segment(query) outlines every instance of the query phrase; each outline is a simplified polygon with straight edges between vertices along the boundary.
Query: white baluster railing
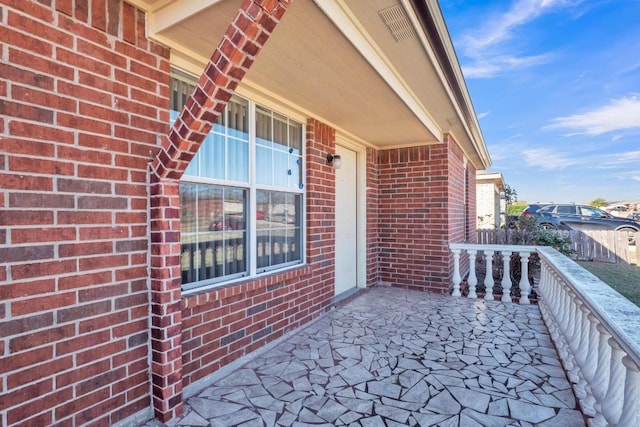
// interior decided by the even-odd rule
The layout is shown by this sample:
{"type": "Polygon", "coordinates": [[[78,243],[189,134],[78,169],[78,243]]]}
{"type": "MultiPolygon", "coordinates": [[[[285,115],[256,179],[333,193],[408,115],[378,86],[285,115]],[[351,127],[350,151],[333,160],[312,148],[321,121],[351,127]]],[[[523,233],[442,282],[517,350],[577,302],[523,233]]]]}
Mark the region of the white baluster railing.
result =
{"type": "MultiPolygon", "coordinates": [[[[522,277],[517,285],[520,289],[520,304],[528,304],[529,286],[527,265],[530,254],[537,252],[540,262],[541,272],[538,287],[539,307],[579,401],[584,414],[589,417],[589,427],[603,426],[640,427],[640,308],[635,305],[568,258],[548,247],[502,245],[450,244],[454,257],[454,277],[457,284],[458,297],[462,294],[460,287],[465,275],[459,269],[466,252],[469,257],[470,267],[475,268],[475,258],[485,258],[485,275],[483,283],[486,290],[485,300],[493,300],[494,279],[492,272],[493,254],[502,254],[503,277],[501,282],[503,290],[502,301],[511,301],[510,257],[513,252],[520,255],[522,277]]],[[[474,271],[467,280],[469,287],[475,288],[477,277],[474,271]]]]}

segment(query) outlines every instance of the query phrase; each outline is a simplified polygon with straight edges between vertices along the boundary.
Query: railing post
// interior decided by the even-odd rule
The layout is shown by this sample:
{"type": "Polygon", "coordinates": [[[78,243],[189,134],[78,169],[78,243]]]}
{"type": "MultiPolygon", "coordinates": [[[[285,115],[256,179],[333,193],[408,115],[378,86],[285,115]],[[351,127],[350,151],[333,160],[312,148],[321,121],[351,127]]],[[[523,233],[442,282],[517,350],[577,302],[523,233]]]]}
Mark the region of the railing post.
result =
{"type": "Polygon", "coordinates": [[[608,424],[613,426],[617,425],[621,415],[623,404],[625,377],[622,361],[625,355],[617,341],[612,337],[607,341],[611,349],[609,384],[606,395],[604,399],[606,403],[602,407],[603,414],[608,424]]]}
{"type": "Polygon", "coordinates": [[[469,290],[468,297],[475,299],[477,298],[476,289],[477,282],[476,271],[476,258],[477,250],[468,249],[467,252],[469,256],[469,262],[470,268],[468,280],[467,279],[469,290]]]}
{"type": "Polygon", "coordinates": [[[483,250],[485,257],[485,277],[483,283],[485,287],[485,300],[494,300],[493,291],[494,280],[493,275],[493,258],[494,250],[483,250]]]}
{"type": "Polygon", "coordinates": [[[624,400],[622,408],[622,415],[618,423],[619,426],[640,426],[640,373],[638,365],[633,360],[630,356],[626,356],[621,360],[626,368],[626,377],[624,389],[624,400]]]}
{"type": "Polygon", "coordinates": [[[453,289],[452,296],[457,296],[457,297],[461,296],[460,288],[461,280],[460,267],[460,263],[459,259],[461,250],[459,249],[451,249],[453,253],[454,264],[453,268],[454,268],[452,280],[453,282],[453,289]]]}
{"type": "Polygon", "coordinates": [[[591,424],[593,426],[602,426],[606,425],[603,413],[603,409],[606,404],[605,399],[610,378],[611,348],[608,343],[611,336],[605,326],[601,323],[597,323],[596,327],[598,336],[598,340],[595,344],[597,347],[597,365],[592,383],[591,389],[596,401],[596,415],[591,424]]]}
{"type": "Polygon", "coordinates": [[[502,289],[503,294],[501,300],[503,302],[511,302],[512,300],[510,294],[511,287],[510,268],[510,259],[512,252],[510,251],[502,251],[503,263],[503,275],[501,283],[502,289]]]}
{"type": "Polygon", "coordinates": [[[521,277],[519,285],[520,289],[520,299],[519,303],[525,305],[530,303],[529,297],[528,297],[530,289],[531,289],[528,276],[528,264],[530,253],[521,251],[520,253],[521,265],[521,277]]]}

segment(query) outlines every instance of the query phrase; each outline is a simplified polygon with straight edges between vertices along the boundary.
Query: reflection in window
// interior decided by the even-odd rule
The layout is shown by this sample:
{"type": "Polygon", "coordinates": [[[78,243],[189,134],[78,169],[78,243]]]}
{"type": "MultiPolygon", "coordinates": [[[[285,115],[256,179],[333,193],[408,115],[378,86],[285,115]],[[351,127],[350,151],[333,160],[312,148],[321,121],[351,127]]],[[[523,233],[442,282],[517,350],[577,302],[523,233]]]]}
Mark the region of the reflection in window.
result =
{"type": "MultiPolygon", "coordinates": [[[[183,289],[189,289],[273,270],[302,262],[303,234],[303,168],[302,155],[304,131],[303,125],[287,117],[237,96],[233,95],[183,174],[180,187],[181,209],[181,264],[183,289]],[[255,113],[255,124],[248,123],[255,113]],[[252,218],[248,212],[255,212],[252,218]]],[[[186,76],[176,73],[172,76],[170,121],[174,122],[193,88],[193,82],[186,76]]]]}
{"type": "Polygon", "coordinates": [[[256,195],[258,212],[263,212],[263,219],[257,221],[257,265],[258,271],[264,271],[280,264],[285,264],[301,260],[300,242],[301,226],[301,195],[283,192],[267,191],[257,191],[256,195]]]}
{"type": "Polygon", "coordinates": [[[256,142],[257,184],[279,187],[301,188],[302,182],[302,157],[301,153],[302,143],[302,124],[293,121],[288,118],[263,107],[256,106],[256,142]]]}
{"type": "Polygon", "coordinates": [[[181,183],[180,187],[181,205],[181,265],[183,284],[212,279],[243,276],[247,274],[247,265],[246,190],[234,188],[228,188],[206,184],[181,183]]]}

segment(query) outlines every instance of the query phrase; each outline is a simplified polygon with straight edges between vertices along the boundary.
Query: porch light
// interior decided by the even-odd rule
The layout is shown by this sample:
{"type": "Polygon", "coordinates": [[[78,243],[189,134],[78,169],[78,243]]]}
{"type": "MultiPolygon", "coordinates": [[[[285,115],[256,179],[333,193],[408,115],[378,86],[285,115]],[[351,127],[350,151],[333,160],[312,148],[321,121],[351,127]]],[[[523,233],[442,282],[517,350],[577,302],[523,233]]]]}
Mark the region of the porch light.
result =
{"type": "Polygon", "coordinates": [[[335,169],[339,169],[341,166],[341,157],[342,156],[329,153],[326,157],[327,161],[327,164],[331,166],[335,169]]]}

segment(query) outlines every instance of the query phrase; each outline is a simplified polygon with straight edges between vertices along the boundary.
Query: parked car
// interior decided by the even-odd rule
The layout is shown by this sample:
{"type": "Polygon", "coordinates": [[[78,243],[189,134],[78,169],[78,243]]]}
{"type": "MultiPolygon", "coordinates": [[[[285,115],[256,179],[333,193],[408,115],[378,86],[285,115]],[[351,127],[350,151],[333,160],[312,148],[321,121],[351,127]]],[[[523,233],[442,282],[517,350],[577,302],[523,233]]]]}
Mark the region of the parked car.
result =
{"type": "Polygon", "coordinates": [[[636,211],[628,214],[627,218],[630,219],[637,221],[640,221],[640,211],[636,211]]]}
{"type": "Polygon", "coordinates": [[[636,233],[640,232],[640,223],[632,219],[617,217],[612,215],[605,211],[589,205],[563,204],[552,204],[544,207],[538,210],[534,215],[538,224],[544,228],[551,229],[566,230],[575,229],[606,230],[625,231],[629,233],[629,240],[630,244],[635,244],[636,237],[636,233]]]}
{"type": "Polygon", "coordinates": [[[523,217],[534,217],[536,212],[542,208],[549,205],[545,204],[530,204],[521,212],[520,216],[523,217]]]}

